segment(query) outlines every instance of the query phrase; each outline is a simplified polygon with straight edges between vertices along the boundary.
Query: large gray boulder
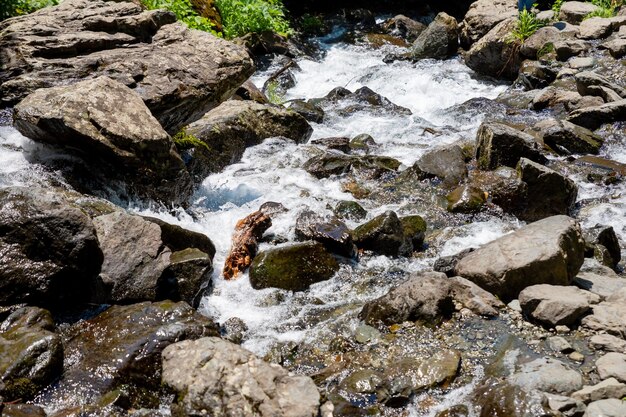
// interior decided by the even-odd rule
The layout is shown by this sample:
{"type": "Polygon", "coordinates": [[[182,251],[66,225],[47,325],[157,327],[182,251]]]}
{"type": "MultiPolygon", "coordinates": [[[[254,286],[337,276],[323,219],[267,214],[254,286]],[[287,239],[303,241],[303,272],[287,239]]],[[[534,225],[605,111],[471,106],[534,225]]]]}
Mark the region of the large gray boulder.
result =
{"type": "Polygon", "coordinates": [[[224,103],[206,114],[199,120],[186,127],[182,133],[182,137],[192,138],[194,143],[178,146],[186,151],[182,153],[186,158],[189,171],[197,181],[201,181],[210,173],[218,172],[226,166],[239,161],[247,148],[260,143],[266,138],[282,136],[293,140],[298,143],[305,143],[312,134],[312,128],[303,116],[282,106],[266,105],[250,101],[240,101],[232,100],[224,103]]]}
{"type": "Polygon", "coordinates": [[[521,63],[520,47],[518,42],[510,40],[510,34],[517,24],[517,18],[509,18],[500,22],[470,48],[465,57],[466,65],[479,74],[484,75],[512,80],[517,78],[521,63]]]}
{"type": "Polygon", "coordinates": [[[611,399],[606,399],[595,401],[589,404],[586,409],[583,417],[620,417],[626,414],[626,403],[620,399],[613,398],[611,399]]]}
{"type": "Polygon", "coordinates": [[[487,34],[491,29],[504,20],[517,16],[518,10],[516,0],[479,0],[472,3],[461,24],[461,32],[460,36],[462,47],[467,48],[487,34]]]}
{"type": "Polygon", "coordinates": [[[124,85],[107,77],[100,77],[69,85],[36,90],[16,105],[14,114],[15,126],[22,134],[34,140],[64,147],[78,154],[90,167],[95,176],[124,180],[141,195],[168,202],[183,202],[191,195],[192,189],[189,175],[181,158],[176,152],[171,138],[152,115],[138,94],[124,85]]]}
{"type": "Polygon", "coordinates": [[[463,152],[460,146],[456,144],[438,147],[424,154],[415,164],[422,172],[436,176],[443,180],[446,185],[456,185],[464,179],[467,175],[467,169],[463,152]]]}
{"type": "Polygon", "coordinates": [[[104,257],[100,277],[105,287],[100,301],[111,303],[128,303],[142,301],[153,301],[166,299],[186,301],[191,304],[195,303],[204,285],[209,281],[212,270],[212,260],[215,250],[209,238],[201,234],[185,230],[179,227],[119,211],[96,217],[93,221],[104,257]]]}
{"type": "Polygon", "coordinates": [[[35,13],[0,22],[0,100],[3,107],[15,104],[36,89],[68,84],[105,75],[135,90],[165,130],[173,134],[182,126],[197,119],[231,95],[254,72],[254,65],[245,48],[201,31],[187,29],[183,23],[175,23],[174,14],[162,10],[146,11],[139,5],[129,2],[94,0],[67,0],[55,7],[45,8],[35,13]]]}
{"type": "Polygon", "coordinates": [[[554,216],[528,225],[511,234],[502,237],[470,253],[459,261],[455,268],[456,274],[464,277],[504,300],[515,299],[523,289],[529,286],[539,284],[569,285],[577,274],[584,261],[584,241],[580,227],[575,220],[565,216],[554,216]]]}
{"type": "Polygon", "coordinates": [[[562,20],[571,24],[576,25],[580,24],[584,19],[587,15],[595,11],[599,10],[599,7],[589,2],[571,1],[566,1],[561,7],[559,17],[562,20]]]}
{"type": "Polygon", "coordinates": [[[551,358],[540,358],[520,365],[516,372],[508,377],[507,381],[527,391],[537,390],[549,393],[567,395],[582,388],[583,379],[580,373],[566,365],[562,362],[551,358]]]}
{"type": "Polygon", "coordinates": [[[480,127],[476,136],[476,157],[478,168],[484,170],[494,170],[501,166],[516,167],[521,158],[527,158],[534,161],[541,162],[546,161],[545,157],[541,154],[539,146],[532,136],[526,133],[505,124],[496,122],[485,122],[480,127]]]}
{"type": "Polygon", "coordinates": [[[419,36],[413,44],[411,54],[414,59],[423,59],[427,58],[442,59],[448,58],[456,54],[458,47],[458,24],[455,18],[443,12],[437,15],[433,21],[419,36]]]}
{"type": "Polygon", "coordinates": [[[626,317],[626,288],[622,288],[616,292],[601,303],[593,306],[593,313],[582,320],[583,326],[598,331],[603,331],[620,337],[626,340],[626,322],[623,317],[626,317]]]}
{"type": "Polygon", "coordinates": [[[567,120],[575,124],[591,129],[596,129],[605,123],[612,123],[620,121],[626,121],[626,99],[616,101],[597,106],[586,107],[575,110],[570,113],[567,120]]]}
{"type": "Polygon", "coordinates": [[[320,395],[312,379],[306,376],[292,375],[278,365],[266,363],[250,352],[230,342],[214,337],[190,341],[184,341],[167,347],[163,353],[163,367],[162,382],[177,393],[175,403],[185,415],[201,415],[242,417],[247,416],[272,417],[276,416],[293,417],[316,417],[319,413],[320,395]]]}
{"type": "Polygon", "coordinates": [[[34,307],[17,308],[0,323],[0,397],[9,402],[20,399],[27,400],[33,397],[39,391],[60,375],[63,365],[63,348],[61,337],[55,333],[56,329],[50,312],[34,307]]]}
{"type": "Polygon", "coordinates": [[[10,305],[19,303],[58,308],[69,308],[90,301],[103,258],[98,242],[95,229],[88,216],[81,210],[73,205],[60,193],[48,189],[14,187],[0,190],[0,305],[10,305]]]}
{"type": "Polygon", "coordinates": [[[572,286],[560,286],[545,284],[541,284],[528,287],[521,291],[519,295],[519,301],[523,312],[527,316],[549,327],[553,328],[559,325],[563,325],[570,326],[577,323],[580,318],[591,311],[591,305],[600,302],[600,297],[597,295],[572,286]]]}
{"type": "Polygon", "coordinates": [[[105,394],[120,388],[141,394],[128,396],[129,407],[138,408],[146,407],[159,402],[162,363],[161,354],[167,346],[181,341],[219,335],[219,328],[212,320],[201,315],[184,302],[161,301],[154,303],[147,302],[123,306],[113,306],[89,320],[81,320],[66,330],[64,367],[63,377],[42,398],[42,402],[59,404],[68,408],[95,402],[105,394]]]}
{"type": "Polygon", "coordinates": [[[538,123],[535,127],[539,132],[544,143],[557,153],[563,155],[568,155],[573,153],[580,154],[598,154],[603,142],[602,137],[583,127],[574,124],[565,120],[548,119],[538,123]]]}
{"type": "Polygon", "coordinates": [[[517,214],[519,218],[528,221],[536,221],[553,215],[564,214],[568,215],[572,213],[578,194],[578,187],[574,181],[559,173],[542,165],[522,157],[518,165],[519,178],[527,185],[528,197],[523,211],[517,214]]]}

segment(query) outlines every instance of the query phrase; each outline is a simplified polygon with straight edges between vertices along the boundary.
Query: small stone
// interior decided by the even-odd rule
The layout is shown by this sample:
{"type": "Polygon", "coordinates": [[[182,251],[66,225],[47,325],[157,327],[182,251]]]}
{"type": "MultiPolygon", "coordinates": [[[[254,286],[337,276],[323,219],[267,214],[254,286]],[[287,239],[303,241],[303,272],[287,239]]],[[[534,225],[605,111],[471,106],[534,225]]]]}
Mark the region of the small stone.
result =
{"type": "Polygon", "coordinates": [[[367,325],[363,325],[358,327],[355,331],[355,339],[358,343],[365,344],[369,342],[374,342],[380,340],[381,334],[379,330],[367,325]]]}
{"type": "Polygon", "coordinates": [[[558,325],[554,327],[557,334],[566,334],[570,332],[570,328],[568,326],[562,325],[558,325]]]}
{"type": "Polygon", "coordinates": [[[509,308],[517,312],[522,312],[522,309],[520,303],[518,299],[514,299],[509,303],[507,305],[509,308]]]}
{"type": "Polygon", "coordinates": [[[626,352],[626,340],[620,338],[609,334],[600,334],[590,337],[590,344],[593,348],[598,349],[614,352],[626,352]]]}
{"type": "Polygon", "coordinates": [[[554,337],[549,337],[546,341],[547,346],[552,350],[556,352],[569,353],[573,351],[571,344],[564,338],[559,336],[552,336],[554,337]]]}
{"type": "Polygon", "coordinates": [[[585,356],[579,352],[576,351],[571,353],[568,356],[570,359],[576,362],[584,362],[585,358],[585,356]]]}
{"type": "Polygon", "coordinates": [[[596,59],[592,57],[574,57],[568,61],[570,67],[574,69],[580,69],[592,67],[596,64],[596,59]]]}

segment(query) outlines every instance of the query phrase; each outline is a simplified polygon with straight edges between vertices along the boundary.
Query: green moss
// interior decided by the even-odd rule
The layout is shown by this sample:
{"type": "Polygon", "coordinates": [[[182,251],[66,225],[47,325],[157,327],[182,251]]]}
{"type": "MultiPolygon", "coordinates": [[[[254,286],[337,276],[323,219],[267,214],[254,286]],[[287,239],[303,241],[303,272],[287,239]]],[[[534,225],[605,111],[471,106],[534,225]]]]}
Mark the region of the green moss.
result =
{"type": "Polygon", "coordinates": [[[190,0],[141,0],[142,4],[149,9],[165,9],[171,11],[176,15],[177,19],[187,25],[189,28],[203,31],[211,33],[217,36],[221,36],[221,34],[216,30],[217,24],[206,18],[199,15],[194,8],[190,0]]]}
{"type": "Polygon", "coordinates": [[[204,142],[199,139],[195,136],[186,132],[186,129],[183,129],[175,135],[172,139],[179,150],[185,150],[199,147],[203,147],[208,150],[210,150],[209,146],[204,142]]]}

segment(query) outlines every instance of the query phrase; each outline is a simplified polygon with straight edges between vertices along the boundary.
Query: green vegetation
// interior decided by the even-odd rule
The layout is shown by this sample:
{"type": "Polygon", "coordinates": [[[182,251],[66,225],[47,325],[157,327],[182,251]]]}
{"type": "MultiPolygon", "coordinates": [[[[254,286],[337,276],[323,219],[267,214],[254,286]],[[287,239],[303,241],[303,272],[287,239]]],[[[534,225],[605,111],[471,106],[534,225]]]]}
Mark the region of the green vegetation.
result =
{"type": "Polygon", "coordinates": [[[542,21],[538,20],[535,13],[524,9],[519,15],[517,24],[515,28],[511,33],[511,41],[518,41],[523,42],[527,39],[533,34],[540,28],[544,25],[542,21]]]}
{"type": "Polygon", "coordinates": [[[551,9],[555,12],[555,17],[556,15],[557,17],[560,12],[562,6],[565,1],[566,0],[556,0],[552,5],[551,9]]]}
{"type": "Polygon", "coordinates": [[[183,129],[175,135],[174,135],[172,139],[176,146],[180,150],[184,150],[199,147],[203,147],[210,151],[209,146],[204,142],[199,139],[195,136],[186,132],[186,129],[183,129]]]}
{"type": "Polygon", "coordinates": [[[279,82],[275,80],[271,80],[268,84],[265,92],[269,102],[273,104],[277,104],[278,105],[283,104],[284,100],[283,94],[281,93],[280,88],[279,82]]]}
{"type": "Polygon", "coordinates": [[[616,16],[617,11],[617,7],[624,5],[624,0],[592,0],[591,2],[595,5],[600,9],[585,16],[585,19],[596,17],[608,18],[616,16]]]}
{"type": "Polygon", "coordinates": [[[220,12],[224,28],[224,35],[228,38],[232,38],[244,35],[248,33],[258,33],[268,31],[272,31],[284,36],[290,35],[292,31],[288,21],[285,16],[285,10],[281,0],[216,0],[216,5],[220,12]]]}
{"type": "Polygon", "coordinates": [[[556,51],[555,50],[554,45],[552,42],[547,42],[542,48],[538,50],[537,55],[537,59],[540,59],[545,56],[551,54],[556,51]]]}
{"type": "Polygon", "coordinates": [[[0,0],[0,21],[10,17],[31,13],[41,8],[58,4],[60,0],[0,0]]]}
{"type": "Polygon", "coordinates": [[[324,22],[322,18],[316,15],[306,13],[300,19],[299,23],[302,33],[309,34],[318,34],[323,30],[324,26],[324,22]]]}
{"type": "Polygon", "coordinates": [[[141,0],[144,6],[150,9],[166,9],[174,13],[179,21],[184,23],[190,28],[209,32],[218,35],[215,29],[215,24],[208,19],[199,15],[195,10],[189,0],[141,0]]]}

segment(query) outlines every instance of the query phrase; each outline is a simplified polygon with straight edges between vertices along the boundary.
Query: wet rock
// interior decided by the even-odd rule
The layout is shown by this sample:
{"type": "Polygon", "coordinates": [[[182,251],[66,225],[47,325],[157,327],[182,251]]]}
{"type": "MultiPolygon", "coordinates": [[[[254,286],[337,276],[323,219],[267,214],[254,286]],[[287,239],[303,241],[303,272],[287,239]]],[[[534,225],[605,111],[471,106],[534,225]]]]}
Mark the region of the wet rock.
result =
{"type": "Polygon", "coordinates": [[[326,221],[320,216],[310,210],[306,210],[299,215],[296,221],[295,232],[297,238],[303,241],[312,240],[322,243],[328,251],[349,258],[354,256],[356,251],[350,231],[345,224],[336,218],[332,218],[326,221]]]}
{"type": "Polygon", "coordinates": [[[165,130],[173,134],[182,126],[195,120],[230,96],[255,70],[252,61],[244,48],[201,31],[191,30],[181,23],[175,23],[175,14],[161,10],[144,11],[141,6],[128,2],[112,2],[97,0],[69,0],[59,5],[5,23],[0,40],[2,59],[6,64],[0,71],[0,95],[4,106],[16,103],[38,88],[64,85],[101,76],[107,76],[135,90],[165,130]]]}
{"type": "Polygon", "coordinates": [[[221,327],[221,335],[224,339],[236,344],[241,344],[248,331],[248,327],[243,320],[236,317],[232,317],[225,321],[221,327]]]}
{"type": "Polygon", "coordinates": [[[477,133],[476,142],[477,142],[476,153],[476,158],[479,168],[485,170],[493,170],[501,166],[515,167],[521,158],[527,158],[541,163],[546,160],[541,153],[537,144],[532,136],[502,123],[496,123],[488,122],[481,125],[477,133]]]}
{"type": "Polygon", "coordinates": [[[546,339],[546,344],[549,349],[555,352],[566,353],[570,353],[574,350],[569,342],[564,338],[560,336],[553,336],[546,339]]]}
{"type": "Polygon", "coordinates": [[[336,216],[340,218],[354,221],[358,221],[364,219],[367,215],[367,211],[358,203],[354,201],[340,201],[335,207],[333,211],[336,216]]]}
{"type": "Polygon", "coordinates": [[[456,19],[441,11],[423,32],[419,36],[413,44],[411,54],[414,59],[423,59],[427,58],[440,59],[445,59],[456,54],[458,47],[458,25],[456,19]]]}
{"type": "Polygon", "coordinates": [[[480,417],[502,416],[511,417],[550,417],[554,415],[544,404],[544,396],[536,391],[527,391],[516,385],[505,380],[500,382],[491,381],[478,387],[473,397],[480,408],[480,417]]]}
{"type": "Polygon", "coordinates": [[[604,301],[599,304],[593,306],[593,313],[583,319],[582,324],[584,326],[597,331],[603,331],[620,337],[626,339],[626,323],[623,319],[626,314],[626,288],[622,288],[610,296],[604,301]]]}
{"type": "Polygon", "coordinates": [[[407,251],[403,225],[394,211],[388,211],[383,214],[356,228],[353,232],[353,238],[354,242],[358,248],[372,251],[376,253],[391,256],[405,255],[411,252],[407,251]]]}
{"type": "Polygon", "coordinates": [[[264,105],[250,101],[228,101],[207,113],[199,120],[186,127],[183,134],[196,139],[182,152],[189,171],[196,181],[201,181],[210,173],[217,172],[228,165],[239,161],[247,147],[259,144],[265,139],[280,136],[289,138],[298,143],[305,143],[312,134],[312,128],[302,116],[295,112],[278,106],[264,105]]]}
{"type": "Polygon", "coordinates": [[[561,106],[566,109],[570,109],[575,107],[590,104],[585,102],[585,100],[591,100],[594,105],[603,103],[602,99],[597,97],[583,97],[577,92],[549,86],[538,92],[532,101],[531,106],[534,110],[542,110],[548,108],[555,108],[560,109],[561,106]]]}
{"type": "Polygon", "coordinates": [[[544,143],[556,152],[563,155],[567,155],[572,153],[585,154],[598,154],[600,149],[603,144],[603,139],[598,135],[587,129],[564,120],[548,119],[537,124],[534,128],[538,129],[544,143]]]}
{"type": "Polygon", "coordinates": [[[536,221],[551,216],[561,214],[570,214],[574,206],[578,193],[578,188],[574,181],[542,165],[536,163],[522,157],[518,165],[518,170],[520,174],[520,179],[527,184],[527,190],[529,198],[524,211],[519,214],[520,218],[527,221],[536,221]]]}
{"type": "Polygon", "coordinates": [[[626,354],[614,352],[610,352],[599,358],[596,362],[597,371],[601,379],[614,378],[621,382],[626,382],[626,354]]]}
{"type": "Polygon", "coordinates": [[[469,410],[467,406],[465,405],[455,405],[437,414],[436,417],[469,417],[469,410]]]}
{"type": "Polygon", "coordinates": [[[532,35],[527,38],[521,46],[521,50],[520,51],[524,57],[533,60],[538,59],[538,52],[544,49],[547,44],[552,43],[563,38],[564,37],[559,29],[553,26],[544,26],[535,31],[532,35]]]}
{"type": "Polygon", "coordinates": [[[334,152],[326,152],[323,154],[312,158],[304,163],[303,168],[312,175],[319,179],[327,178],[333,175],[340,175],[345,174],[351,171],[363,172],[368,177],[373,178],[377,178],[388,172],[396,172],[400,165],[400,162],[392,158],[379,156],[355,156],[334,152]]]}
{"type": "MultiPolygon", "coordinates": [[[[38,90],[30,94],[15,107],[14,115],[15,127],[24,135],[34,140],[67,148],[78,155],[88,163],[95,177],[123,179],[140,195],[162,201],[181,203],[189,197],[192,190],[189,176],[179,155],[175,152],[172,140],[152,115],[137,93],[122,84],[107,77],[101,77],[70,85],[38,90]]],[[[89,184],[89,179],[80,179],[80,181],[89,184]]]]}
{"type": "Polygon", "coordinates": [[[567,120],[575,124],[591,129],[596,129],[605,123],[612,123],[618,121],[626,121],[626,99],[617,101],[598,106],[588,107],[575,110],[570,113],[567,120]]]}
{"type": "Polygon", "coordinates": [[[454,255],[440,257],[434,262],[433,269],[438,272],[443,272],[449,277],[455,276],[455,269],[458,262],[464,257],[475,250],[475,248],[468,248],[454,255]]]}
{"type": "Polygon", "coordinates": [[[40,306],[47,306],[62,309],[72,308],[90,301],[103,258],[102,252],[99,247],[95,229],[91,221],[80,209],[75,207],[61,193],[46,189],[13,187],[0,190],[0,305],[11,305],[22,302],[40,306]]]}
{"type": "Polygon", "coordinates": [[[369,153],[371,147],[376,145],[375,141],[370,135],[366,134],[361,134],[354,137],[350,142],[350,146],[351,150],[356,151],[360,151],[365,153],[369,153]]]}
{"type": "Polygon", "coordinates": [[[371,342],[375,342],[380,340],[382,335],[380,331],[370,326],[366,325],[358,326],[355,332],[355,339],[358,343],[365,344],[371,342]]]}
{"type": "Polygon", "coordinates": [[[602,88],[610,90],[615,94],[617,94],[617,100],[609,100],[612,101],[618,101],[620,96],[626,98],[626,89],[621,87],[608,79],[594,72],[584,71],[575,75],[576,84],[578,92],[582,95],[589,95],[600,96],[605,98],[606,94],[602,89],[602,88]]]}
{"type": "Polygon", "coordinates": [[[564,21],[572,24],[577,25],[581,23],[586,16],[593,12],[598,10],[599,8],[593,4],[585,2],[573,1],[568,1],[562,4],[560,11],[559,18],[564,21]]]}
{"type": "Polygon", "coordinates": [[[382,23],[382,28],[385,32],[394,36],[398,36],[410,42],[414,42],[425,29],[427,26],[422,23],[409,18],[403,15],[398,15],[382,23]]]}
{"type": "Polygon", "coordinates": [[[102,302],[127,303],[142,301],[153,301],[167,299],[184,300],[192,304],[212,271],[212,258],[215,252],[214,246],[206,236],[164,223],[117,211],[110,214],[96,217],[93,221],[104,257],[100,276],[105,287],[102,302]]]}
{"type": "Polygon", "coordinates": [[[597,295],[603,300],[618,292],[621,289],[626,287],[626,279],[610,276],[605,276],[590,272],[582,272],[578,274],[573,283],[580,288],[597,295]]]}
{"type": "Polygon", "coordinates": [[[36,405],[28,404],[4,404],[0,409],[3,417],[46,417],[46,413],[44,409],[36,405]]]}
{"type": "Polygon", "coordinates": [[[538,390],[550,393],[561,394],[567,395],[582,388],[582,378],[581,374],[555,359],[549,358],[539,358],[521,365],[516,372],[507,378],[509,382],[527,391],[538,390]]]}
{"type": "Polygon", "coordinates": [[[320,396],[314,383],[308,376],[293,376],[280,366],[266,363],[250,352],[229,342],[216,338],[204,338],[194,341],[186,341],[174,344],[163,351],[163,383],[177,392],[176,405],[185,415],[196,415],[205,412],[211,415],[246,415],[300,417],[314,417],[318,415],[320,404],[320,396]]]}
{"type": "Polygon", "coordinates": [[[516,17],[518,13],[517,5],[514,0],[479,0],[472,3],[469,8],[461,25],[460,41],[463,46],[467,48],[487,34],[493,28],[498,24],[503,21],[510,18],[516,17]]]}
{"type": "Polygon", "coordinates": [[[421,249],[424,243],[425,233],[427,228],[427,224],[422,217],[417,215],[407,216],[400,218],[400,222],[401,222],[405,239],[409,240],[412,245],[414,251],[417,251],[421,249]]]}
{"type": "Polygon", "coordinates": [[[345,137],[330,137],[318,139],[311,141],[312,144],[319,145],[323,146],[329,149],[339,151],[345,153],[350,153],[350,147],[349,145],[350,139],[345,137]]]}
{"type": "Polygon", "coordinates": [[[217,336],[220,330],[211,320],[197,313],[185,302],[176,303],[163,301],[155,303],[148,302],[124,306],[114,306],[90,320],[79,322],[70,329],[65,347],[65,367],[63,378],[44,398],[50,402],[63,401],[66,407],[89,404],[104,394],[123,385],[140,387],[150,393],[145,397],[138,395],[133,397],[130,405],[137,408],[153,403],[159,393],[161,368],[161,353],[168,345],[187,339],[194,339],[205,336],[217,336]]]}
{"type": "Polygon", "coordinates": [[[593,336],[588,340],[591,346],[596,349],[601,349],[606,351],[617,352],[626,352],[626,340],[617,337],[609,334],[598,334],[593,336]]]}
{"type": "Polygon", "coordinates": [[[505,167],[500,167],[493,171],[487,171],[475,170],[470,173],[469,184],[470,184],[484,191],[487,195],[490,202],[499,206],[506,212],[516,214],[524,210],[528,198],[527,189],[527,185],[519,179],[516,169],[505,167]]]}
{"type": "Polygon", "coordinates": [[[566,61],[570,58],[575,56],[579,56],[584,53],[590,50],[590,46],[588,42],[582,40],[566,39],[554,43],[554,49],[556,54],[559,61],[566,61]]]}
{"type": "Polygon", "coordinates": [[[559,286],[544,284],[527,287],[519,293],[519,300],[523,311],[525,315],[543,324],[552,328],[558,325],[565,325],[570,326],[576,323],[582,316],[591,311],[591,304],[596,304],[600,301],[600,297],[596,295],[572,286],[559,286]]]}
{"type": "Polygon", "coordinates": [[[444,274],[435,272],[414,273],[407,281],[380,298],[366,303],[358,316],[368,324],[375,324],[379,321],[387,325],[408,321],[423,320],[430,322],[443,317],[449,317],[454,310],[452,294],[452,283],[444,274]]]}
{"type": "Polygon", "coordinates": [[[341,115],[349,115],[355,112],[362,111],[369,111],[378,114],[385,113],[395,115],[411,115],[412,113],[410,109],[395,104],[385,97],[379,94],[367,87],[362,87],[356,90],[354,93],[342,87],[338,87],[329,92],[324,98],[308,100],[313,104],[326,106],[332,104],[334,105],[336,111],[341,115]]]}
{"type": "Polygon", "coordinates": [[[467,168],[465,164],[465,158],[462,150],[459,145],[449,145],[438,147],[425,153],[415,164],[422,172],[439,177],[448,186],[454,186],[463,180],[467,175],[467,168]]]}
{"type": "Polygon", "coordinates": [[[599,39],[604,38],[610,35],[613,30],[612,23],[609,19],[598,17],[591,17],[593,18],[584,19],[580,24],[580,31],[578,37],[582,39],[599,39]]]}
{"type": "Polygon", "coordinates": [[[323,244],[311,242],[306,242],[280,247],[260,252],[254,260],[250,269],[250,281],[253,288],[258,289],[274,287],[292,291],[304,291],[312,284],[326,280],[332,277],[339,268],[337,261],[325,250],[323,244]]]}
{"type": "Polygon", "coordinates": [[[580,401],[573,399],[569,397],[555,394],[546,394],[545,396],[547,400],[548,405],[551,410],[561,413],[565,417],[582,417],[585,411],[585,405],[580,401]]]}
{"type": "Polygon", "coordinates": [[[407,404],[412,395],[421,390],[453,381],[457,374],[461,360],[461,355],[455,351],[442,351],[436,353],[430,358],[421,360],[414,358],[402,358],[395,361],[386,368],[382,378],[381,386],[377,393],[379,401],[391,407],[399,407],[407,404]]]}
{"type": "Polygon", "coordinates": [[[540,61],[525,60],[522,64],[515,84],[523,86],[525,89],[530,90],[544,88],[551,84],[557,78],[557,69],[553,65],[544,63],[540,61]]]}
{"type": "Polygon", "coordinates": [[[511,234],[502,237],[468,254],[457,263],[455,270],[456,274],[468,279],[503,300],[509,301],[515,298],[525,287],[545,283],[555,285],[569,285],[577,274],[584,260],[584,243],[579,225],[571,218],[564,216],[554,216],[528,225],[511,234]]]}
{"type": "Polygon", "coordinates": [[[324,111],[320,106],[307,102],[303,100],[295,100],[289,105],[289,109],[299,114],[304,117],[307,121],[315,123],[322,123],[324,119],[325,115],[324,111]]]}
{"type": "Polygon", "coordinates": [[[266,96],[251,80],[247,80],[236,90],[234,98],[239,98],[243,100],[249,100],[254,101],[258,103],[264,104],[268,104],[270,102],[266,96]]]}
{"type": "Polygon", "coordinates": [[[603,43],[600,47],[609,51],[609,52],[613,58],[618,59],[623,58],[626,54],[626,39],[622,38],[617,38],[619,39],[614,39],[603,43]]]}
{"type": "Polygon", "coordinates": [[[623,416],[626,412],[626,403],[619,399],[606,399],[593,402],[588,405],[583,417],[618,417],[623,416]]]}
{"type": "MultiPolygon", "coordinates": [[[[49,312],[35,307],[18,308],[6,317],[0,325],[0,395],[3,401],[10,402],[18,399],[24,401],[31,399],[39,391],[50,383],[60,375],[63,367],[63,348],[61,337],[55,333],[56,328],[49,312]]],[[[1,415],[6,413],[6,408],[1,415]]]]}
{"type": "Polygon", "coordinates": [[[620,399],[626,396],[626,384],[621,383],[612,377],[592,386],[585,385],[582,389],[571,394],[572,398],[577,399],[585,403],[587,403],[604,399],[615,398],[620,399]]]}
{"type": "Polygon", "coordinates": [[[356,8],[354,9],[350,9],[345,12],[346,21],[355,24],[355,28],[362,31],[365,30],[372,30],[377,27],[375,16],[371,11],[364,8],[356,8]]]}
{"type": "Polygon", "coordinates": [[[519,51],[519,46],[514,42],[507,41],[510,32],[514,29],[517,24],[517,18],[509,18],[500,22],[483,37],[473,45],[466,55],[465,58],[466,65],[479,74],[484,75],[513,80],[517,77],[521,63],[521,59],[519,51]]]}
{"type": "Polygon", "coordinates": [[[469,214],[479,212],[487,201],[487,199],[484,191],[477,187],[465,184],[457,188],[447,195],[448,204],[447,209],[453,213],[465,213],[469,214]]]}

